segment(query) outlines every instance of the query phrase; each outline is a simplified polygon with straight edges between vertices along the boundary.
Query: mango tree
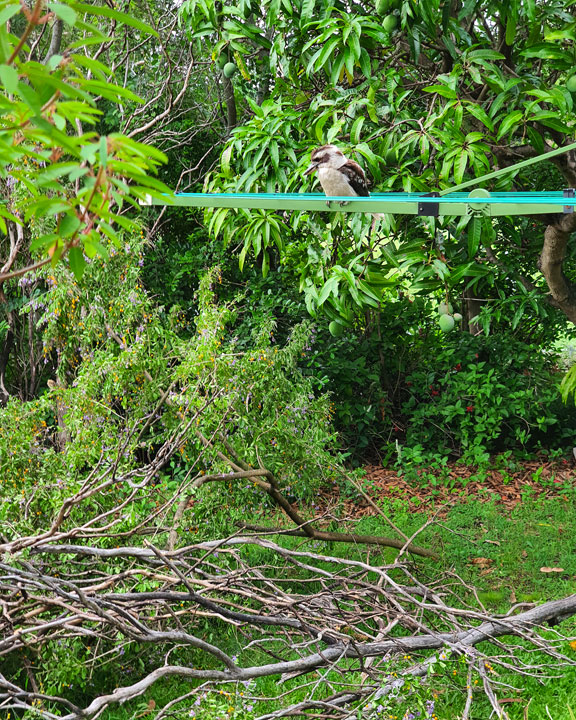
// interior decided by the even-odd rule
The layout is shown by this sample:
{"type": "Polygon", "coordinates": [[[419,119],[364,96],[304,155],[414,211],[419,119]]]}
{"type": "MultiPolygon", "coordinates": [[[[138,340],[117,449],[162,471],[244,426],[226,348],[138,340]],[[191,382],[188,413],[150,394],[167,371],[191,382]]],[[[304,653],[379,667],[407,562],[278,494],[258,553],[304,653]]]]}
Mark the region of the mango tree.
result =
{"type": "MultiPolygon", "coordinates": [[[[232,6],[209,0],[190,0],[181,6],[181,19],[192,40],[212,55],[215,74],[220,64],[233,62],[240,71],[225,81],[234,84],[234,113],[241,113],[222,152],[220,166],[207,182],[207,190],[234,192],[308,191],[315,185],[303,175],[312,147],[334,142],[369,171],[375,192],[440,190],[570,143],[573,133],[574,21],[561,2],[460,2],[380,0],[375,4],[334,2],[326,0],[267,0],[259,4],[244,0],[232,6]]],[[[575,214],[551,215],[542,223],[521,216],[496,222],[489,218],[385,218],[376,234],[368,233],[369,217],[218,209],[206,212],[211,232],[239,245],[240,264],[256,259],[265,274],[279,261],[297,264],[308,307],[313,314],[324,310],[333,322],[348,325],[357,309],[376,308],[398,292],[436,294],[440,299],[461,298],[465,327],[478,331],[474,319],[488,299],[494,312],[507,316],[514,328],[528,312],[536,322],[549,324],[557,307],[573,322],[576,318],[575,284],[565,263],[574,255],[568,240],[576,225],[575,214]]],[[[576,185],[575,154],[571,151],[529,171],[509,173],[487,185],[492,190],[556,190],[576,185]]]]}

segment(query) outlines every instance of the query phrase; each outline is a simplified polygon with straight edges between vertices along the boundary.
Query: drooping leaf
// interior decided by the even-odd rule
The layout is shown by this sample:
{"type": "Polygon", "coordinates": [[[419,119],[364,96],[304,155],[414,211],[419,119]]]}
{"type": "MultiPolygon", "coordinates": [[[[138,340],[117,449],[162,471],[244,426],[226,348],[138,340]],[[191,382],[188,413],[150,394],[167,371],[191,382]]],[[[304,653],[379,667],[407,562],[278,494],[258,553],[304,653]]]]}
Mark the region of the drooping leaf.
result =
{"type": "Polygon", "coordinates": [[[19,79],[18,72],[14,66],[2,64],[0,67],[0,79],[7,92],[11,94],[16,94],[18,91],[18,83],[19,79]]]}
{"type": "Polygon", "coordinates": [[[72,247],[69,251],[68,255],[69,259],[70,267],[77,281],[81,279],[83,274],[86,267],[86,262],[82,250],[78,247],[72,247]]]}
{"type": "Polygon", "coordinates": [[[91,15],[99,17],[101,16],[110,18],[115,20],[121,24],[133,27],[143,32],[157,37],[158,35],[154,28],[138,19],[134,15],[117,10],[104,5],[90,5],[85,3],[73,2],[69,5],[78,13],[91,15]]]}
{"type": "Polygon", "coordinates": [[[500,124],[497,135],[497,139],[501,139],[516,126],[520,123],[523,117],[523,112],[516,110],[507,115],[500,124]]]}
{"type": "Polygon", "coordinates": [[[467,227],[468,232],[467,235],[467,239],[468,257],[472,259],[475,257],[478,251],[480,244],[482,229],[482,220],[478,217],[472,217],[467,227]]]}

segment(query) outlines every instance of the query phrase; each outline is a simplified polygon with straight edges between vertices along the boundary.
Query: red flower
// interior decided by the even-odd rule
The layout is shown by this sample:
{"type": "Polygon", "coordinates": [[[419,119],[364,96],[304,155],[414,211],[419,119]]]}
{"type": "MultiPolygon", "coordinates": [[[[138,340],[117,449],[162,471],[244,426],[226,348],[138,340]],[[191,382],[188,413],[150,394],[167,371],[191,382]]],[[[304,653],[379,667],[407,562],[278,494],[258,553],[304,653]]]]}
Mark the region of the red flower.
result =
{"type": "Polygon", "coordinates": [[[439,391],[435,390],[432,390],[431,394],[432,396],[436,396],[440,394],[439,391]]]}
{"type": "Polygon", "coordinates": [[[461,363],[458,363],[455,367],[454,369],[458,371],[461,370],[461,363]]]}
{"type": "Polygon", "coordinates": [[[466,407],[466,411],[469,412],[473,412],[474,410],[474,406],[472,405],[470,405],[466,407]]]}

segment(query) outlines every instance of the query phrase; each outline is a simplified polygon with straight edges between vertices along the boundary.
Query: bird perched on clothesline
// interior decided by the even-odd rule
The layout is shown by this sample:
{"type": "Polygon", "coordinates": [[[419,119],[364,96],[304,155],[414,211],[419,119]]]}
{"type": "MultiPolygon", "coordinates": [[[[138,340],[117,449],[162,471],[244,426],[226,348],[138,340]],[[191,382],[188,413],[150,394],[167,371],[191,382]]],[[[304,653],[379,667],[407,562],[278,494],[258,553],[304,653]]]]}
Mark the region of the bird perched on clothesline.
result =
{"type": "MultiPolygon", "coordinates": [[[[348,197],[369,197],[368,184],[364,171],[358,163],[346,157],[342,151],[334,145],[328,144],[313,150],[309,167],[304,171],[304,175],[308,175],[316,171],[323,190],[327,197],[341,196],[348,197]]],[[[382,214],[373,214],[372,229],[377,220],[381,218],[382,214]]],[[[341,201],[342,206],[347,201],[341,201]]]]}
{"type": "Polygon", "coordinates": [[[328,144],[315,149],[312,153],[310,165],[303,174],[308,175],[317,170],[319,180],[326,196],[369,196],[368,186],[365,173],[358,163],[349,159],[336,146],[328,144]]]}

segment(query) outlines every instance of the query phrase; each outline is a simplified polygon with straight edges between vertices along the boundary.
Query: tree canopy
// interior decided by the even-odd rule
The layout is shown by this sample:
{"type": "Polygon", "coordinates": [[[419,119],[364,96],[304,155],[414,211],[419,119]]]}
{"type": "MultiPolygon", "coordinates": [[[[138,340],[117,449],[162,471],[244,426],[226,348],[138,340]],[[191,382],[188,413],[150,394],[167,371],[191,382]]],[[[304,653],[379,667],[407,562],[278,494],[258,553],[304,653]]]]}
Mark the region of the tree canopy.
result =
{"type": "MultiPolygon", "coordinates": [[[[427,191],[448,188],[468,179],[571,142],[573,133],[573,20],[564,3],[400,2],[357,3],[309,1],[224,4],[191,0],[180,7],[181,20],[192,38],[215,62],[234,61],[240,70],[233,78],[242,120],[229,123],[231,135],[223,151],[220,166],[207,182],[207,189],[235,191],[300,191],[312,187],[302,174],[312,147],[336,141],[368,170],[375,190],[427,191]]],[[[240,263],[256,257],[264,273],[282,257],[297,263],[310,312],[324,308],[334,320],[347,324],[356,308],[373,307],[400,287],[414,293],[446,292],[449,296],[465,288],[471,296],[494,295],[489,287],[508,283],[510,294],[525,296],[514,312],[523,312],[523,305],[544,294],[572,320],[575,316],[573,275],[561,264],[572,257],[568,242],[574,216],[549,218],[544,224],[521,218],[497,223],[488,218],[409,220],[387,218],[377,240],[367,234],[367,223],[359,218],[325,225],[321,218],[305,215],[218,210],[208,216],[210,230],[228,241],[242,237],[240,263]]],[[[573,153],[567,153],[540,170],[506,175],[494,183],[495,190],[559,189],[574,186],[573,153]]],[[[478,307],[471,306],[469,318],[476,317],[478,307]]]]}

